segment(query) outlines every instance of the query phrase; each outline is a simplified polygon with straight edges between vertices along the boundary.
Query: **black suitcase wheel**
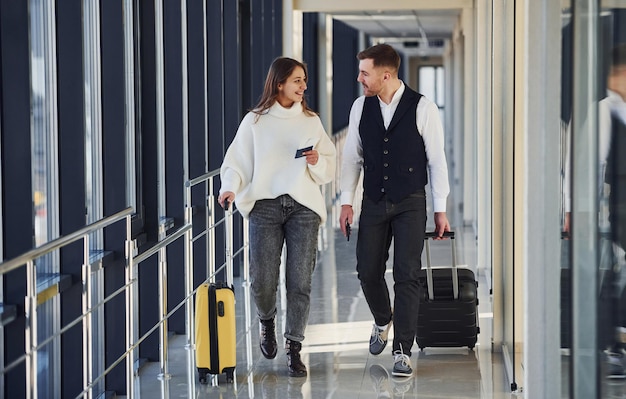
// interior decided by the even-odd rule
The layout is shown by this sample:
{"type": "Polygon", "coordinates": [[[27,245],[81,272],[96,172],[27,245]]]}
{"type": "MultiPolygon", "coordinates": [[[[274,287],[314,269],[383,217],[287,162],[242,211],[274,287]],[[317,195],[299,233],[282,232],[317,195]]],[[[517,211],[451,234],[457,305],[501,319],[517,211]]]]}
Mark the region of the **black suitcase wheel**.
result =
{"type": "Polygon", "coordinates": [[[234,369],[228,369],[230,370],[226,370],[226,373],[227,383],[233,383],[234,381],[234,369]]]}
{"type": "Polygon", "coordinates": [[[199,382],[202,384],[206,384],[208,383],[207,376],[207,372],[205,371],[199,371],[199,382]]]}

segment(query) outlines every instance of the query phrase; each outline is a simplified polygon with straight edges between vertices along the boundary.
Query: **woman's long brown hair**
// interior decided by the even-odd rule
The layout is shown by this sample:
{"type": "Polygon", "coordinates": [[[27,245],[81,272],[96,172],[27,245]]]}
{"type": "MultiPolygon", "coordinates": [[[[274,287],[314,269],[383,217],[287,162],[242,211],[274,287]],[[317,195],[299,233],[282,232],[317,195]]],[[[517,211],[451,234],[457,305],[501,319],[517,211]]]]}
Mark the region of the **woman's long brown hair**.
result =
{"type": "MultiPolygon", "coordinates": [[[[257,105],[250,111],[256,114],[255,122],[259,116],[267,113],[269,108],[277,101],[279,91],[278,88],[279,84],[284,84],[291,75],[296,67],[301,67],[304,71],[306,83],[308,80],[308,72],[305,64],[291,58],[285,57],[279,57],[274,60],[270,67],[265,81],[264,90],[261,98],[257,105]]],[[[304,97],[302,103],[303,112],[307,115],[312,116],[317,114],[312,110],[308,106],[304,97]]]]}

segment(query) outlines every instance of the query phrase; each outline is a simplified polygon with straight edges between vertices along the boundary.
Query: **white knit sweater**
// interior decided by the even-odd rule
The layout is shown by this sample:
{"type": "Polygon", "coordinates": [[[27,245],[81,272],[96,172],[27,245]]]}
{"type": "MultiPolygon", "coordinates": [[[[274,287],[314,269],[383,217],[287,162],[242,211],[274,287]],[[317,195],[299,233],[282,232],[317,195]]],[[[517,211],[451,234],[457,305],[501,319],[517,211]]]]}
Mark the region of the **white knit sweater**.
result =
{"type": "Polygon", "coordinates": [[[233,140],[226,153],[221,169],[221,184],[220,193],[230,191],[235,193],[235,203],[242,215],[247,218],[257,200],[272,199],[287,193],[296,201],[317,213],[323,224],[327,215],[325,201],[320,190],[320,185],[330,182],[335,176],[335,147],[326,133],[318,116],[308,116],[303,112],[301,103],[295,103],[289,110],[276,102],[269,110],[255,121],[257,114],[250,112],[243,119],[233,140]],[[319,159],[316,165],[307,164],[304,157],[295,159],[296,149],[311,146],[319,152],[319,159]]]}

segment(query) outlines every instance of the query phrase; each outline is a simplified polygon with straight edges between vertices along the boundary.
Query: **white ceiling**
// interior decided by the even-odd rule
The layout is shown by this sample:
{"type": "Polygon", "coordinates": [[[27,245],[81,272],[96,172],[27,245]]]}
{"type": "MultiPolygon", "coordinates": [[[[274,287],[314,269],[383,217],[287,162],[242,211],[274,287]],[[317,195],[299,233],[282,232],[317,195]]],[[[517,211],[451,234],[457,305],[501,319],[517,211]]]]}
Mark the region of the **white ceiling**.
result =
{"type": "Polygon", "coordinates": [[[334,18],[368,35],[373,43],[385,42],[391,45],[408,56],[440,56],[443,52],[443,44],[452,37],[453,31],[458,23],[461,9],[427,10],[375,11],[361,11],[331,12],[334,18]]]}

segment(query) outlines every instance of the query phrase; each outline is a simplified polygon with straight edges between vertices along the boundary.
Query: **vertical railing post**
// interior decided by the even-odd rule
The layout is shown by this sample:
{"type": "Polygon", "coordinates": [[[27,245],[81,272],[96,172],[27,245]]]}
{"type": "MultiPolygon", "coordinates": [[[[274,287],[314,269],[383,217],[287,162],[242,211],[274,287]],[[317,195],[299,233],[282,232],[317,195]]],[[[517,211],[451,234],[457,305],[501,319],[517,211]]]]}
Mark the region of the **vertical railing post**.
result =
{"type": "MultiPolygon", "coordinates": [[[[185,267],[184,271],[185,275],[185,294],[187,299],[185,306],[185,326],[187,343],[186,348],[190,350],[195,350],[193,299],[191,295],[193,291],[193,265],[194,261],[193,252],[193,229],[189,229],[185,234],[184,244],[185,258],[185,267]]],[[[184,197],[186,206],[185,211],[185,225],[192,224],[193,220],[192,193],[191,186],[187,183],[185,187],[184,197]]]]}
{"type": "Polygon", "coordinates": [[[249,279],[249,268],[250,264],[249,249],[249,220],[244,218],[243,219],[242,227],[243,229],[243,246],[244,250],[243,255],[243,270],[244,278],[247,282],[249,279]]]}
{"type": "Polygon", "coordinates": [[[34,260],[29,260],[26,266],[27,282],[27,294],[25,300],[26,321],[25,338],[26,366],[26,399],[38,399],[37,387],[38,383],[37,378],[37,352],[35,349],[37,345],[37,316],[36,311],[37,303],[36,280],[36,268],[34,260]]]}
{"type": "Polygon", "coordinates": [[[244,295],[244,310],[245,324],[244,328],[246,339],[246,357],[248,365],[248,370],[251,370],[253,365],[252,343],[251,332],[252,326],[251,303],[250,287],[249,268],[249,222],[247,219],[243,219],[243,279],[242,284],[244,295]]]}
{"type": "MultiPolygon", "coordinates": [[[[154,31],[156,83],[155,87],[156,97],[156,119],[157,159],[159,163],[157,170],[157,199],[158,217],[165,219],[166,211],[166,182],[165,163],[166,159],[165,138],[165,95],[164,32],[164,6],[165,0],[154,0],[154,31]]],[[[158,252],[158,259],[159,311],[161,320],[167,307],[164,303],[166,299],[166,288],[167,284],[166,273],[166,250],[162,247],[158,252]]],[[[168,321],[164,320],[159,326],[159,336],[160,348],[159,352],[160,364],[160,370],[159,379],[168,378],[167,369],[167,337],[166,330],[168,321]]],[[[159,225],[159,241],[164,237],[164,226],[159,225]]]]}
{"type": "Polygon", "coordinates": [[[126,359],[126,398],[131,399],[135,398],[135,384],[134,373],[136,354],[136,349],[130,350],[134,345],[135,341],[135,312],[136,306],[135,283],[136,285],[134,259],[135,251],[134,244],[132,239],[131,216],[127,216],[126,221],[126,225],[127,235],[125,249],[126,262],[125,275],[125,282],[128,288],[125,291],[126,317],[126,347],[130,352],[126,359]]]}
{"type": "MultiPolygon", "coordinates": [[[[168,329],[167,308],[167,302],[168,296],[167,287],[168,283],[167,274],[167,251],[165,247],[158,250],[158,269],[159,301],[159,316],[162,321],[159,327],[160,348],[159,352],[160,362],[160,372],[158,376],[159,380],[167,380],[171,378],[171,376],[168,371],[168,338],[167,333],[168,329]]],[[[159,228],[159,241],[166,237],[165,225],[161,224],[159,228]]]]}
{"type": "MultiPolygon", "coordinates": [[[[186,231],[184,240],[185,262],[185,295],[186,299],[185,304],[185,322],[186,338],[187,342],[185,348],[187,351],[187,360],[188,396],[193,399],[196,395],[194,379],[195,375],[195,332],[194,305],[192,293],[194,288],[193,269],[194,260],[193,253],[193,227],[186,231]]],[[[185,185],[184,194],[186,208],[185,209],[185,225],[192,224],[193,220],[192,193],[192,187],[188,180],[185,185]]]]}
{"type": "Polygon", "coordinates": [[[92,336],[92,316],[91,312],[92,304],[92,287],[90,275],[90,266],[89,251],[90,243],[89,234],[85,234],[83,241],[83,254],[82,277],[82,311],[84,316],[82,320],[83,334],[83,387],[89,387],[85,397],[91,399],[92,397],[93,366],[92,361],[93,357],[92,336]]]}

